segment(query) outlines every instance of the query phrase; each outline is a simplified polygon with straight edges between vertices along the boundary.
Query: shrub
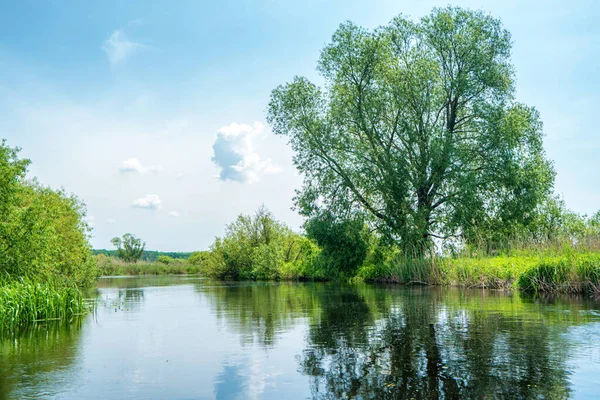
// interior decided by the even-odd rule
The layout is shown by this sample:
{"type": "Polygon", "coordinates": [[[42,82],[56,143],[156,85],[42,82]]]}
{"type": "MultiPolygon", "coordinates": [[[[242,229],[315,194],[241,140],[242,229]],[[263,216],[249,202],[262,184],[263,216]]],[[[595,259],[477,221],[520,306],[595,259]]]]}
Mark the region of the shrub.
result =
{"type": "Polygon", "coordinates": [[[167,265],[172,264],[174,261],[174,259],[170,257],[165,255],[162,255],[157,258],[157,262],[160,263],[167,265]]]}
{"type": "Polygon", "coordinates": [[[241,215],[232,223],[227,226],[225,237],[216,239],[207,254],[198,255],[193,257],[200,265],[201,272],[210,277],[218,279],[244,279],[267,280],[304,278],[310,275],[307,260],[313,265],[316,246],[308,239],[294,232],[289,228],[275,219],[269,211],[261,207],[254,216],[241,215]]]}
{"type": "Polygon", "coordinates": [[[85,220],[86,211],[85,206],[76,196],[67,194],[64,190],[54,190],[39,184],[36,180],[28,181],[24,179],[29,161],[18,159],[18,149],[9,148],[4,140],[0,144],[0,231],[0,271],[6,272],[8,277],[15,280],[22,278],[37,280],[44,280],[59,278],[83,286],[91,284],[97,277],[97,269],[91,254],[89,242],[90,229],[85,220]]]}

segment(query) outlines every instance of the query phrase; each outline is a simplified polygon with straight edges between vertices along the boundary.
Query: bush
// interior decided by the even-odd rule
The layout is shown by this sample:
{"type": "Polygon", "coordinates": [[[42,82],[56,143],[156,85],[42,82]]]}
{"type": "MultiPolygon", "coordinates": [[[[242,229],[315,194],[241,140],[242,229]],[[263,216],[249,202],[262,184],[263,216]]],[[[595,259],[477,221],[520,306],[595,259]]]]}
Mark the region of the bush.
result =
{"type": "Polygon", "coordinates": [[[160,263],[167,265],[172,264],[174,261],[174,259],[168,256],[162,255],[157,258],[157,262],[160,263]]]}
{"type": "Polygon", "coordinates": [[[67,194],[64,190],[54,190],[44,186],[35,181],[24,180],[29,162],[18,158],[18,149],[8,148],[3,140],[0,145],[0,222],[0,271],[6,272],[8,277],[15,280],[22,278],[37,280],[46,280],[57,278],[82,286],[89,285],[97,279],[98,274],[89,243],[90,228],[85,221],[86,207],[76,196],[67,194]]]}
{"type": "Polygon", "coordinates": [[[200,267],[205,262],[209,255],[209,251],[199,251],[197,252],[193,252],[189,257],[187,260],[190,264],[200,267]]]}
{"type": "Polygon", "coordinates": [[[232,223],[227,226],[225,237],[216,239],[207,254],[195,256],[201,266],[201,272],[210,277],[218,279],[234,279],[276,280],[281,278],[292,279],[303,279],[309,275],[307,260],[313,263],[316,246],[306,238],[294,232],[289,228],[276,220],[269,211],[261,207],[254,216],[241,215],[232,223]]]}

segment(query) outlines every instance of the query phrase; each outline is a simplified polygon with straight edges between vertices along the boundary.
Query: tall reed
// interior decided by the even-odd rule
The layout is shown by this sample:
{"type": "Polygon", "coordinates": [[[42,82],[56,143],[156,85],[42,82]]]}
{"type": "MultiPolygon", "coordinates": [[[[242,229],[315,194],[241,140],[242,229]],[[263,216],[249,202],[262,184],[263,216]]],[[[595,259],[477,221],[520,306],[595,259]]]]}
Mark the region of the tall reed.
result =
{"type": "Polygon", "coordinates": [[[34,324],[54,320],[69,320],[78,315],[83,315],[89,310],[78,287],[51,282],[36,282],[28,280],[6,282],[0,283],[0,331],[12,331],[27,324],[34,324]]]}

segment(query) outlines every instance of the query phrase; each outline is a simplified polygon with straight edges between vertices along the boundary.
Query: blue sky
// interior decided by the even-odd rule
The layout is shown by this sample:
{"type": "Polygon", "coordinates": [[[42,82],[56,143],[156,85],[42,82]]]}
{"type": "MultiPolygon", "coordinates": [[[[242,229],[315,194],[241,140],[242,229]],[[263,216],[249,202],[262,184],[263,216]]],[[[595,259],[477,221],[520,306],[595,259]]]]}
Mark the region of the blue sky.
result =
{"type": "MultiPolygon", "coordinates": [[[[22,147],[22,155],[32,159],[31,176],[37,176],[41,182],[76,193],[85,201],[94,230],[92,245],[98,248],[108,248],[110,238],[129,231],[147,240],[147,248],[171,251],[205,249],[239,213],[251,213],[262,202],[291,227],[298,228],[302,221],[291,208],[294,191],[302,182],[291,163],[292,153],[282,138],[272,136],[264,117],[271,89],[299,74],[319,82],[315,67],[319,53],[339,24],[347,19],[369,28],[385,24],[399,13],[418,18],[449,1],[212,1],[19,1],[0,4],[0,137],[8,139],[10,145],[22,147]]],[[[557,168],[556,192],[563,195],[570,208],[587,214],[600,210],[600,133],[595,122],[600,101],[600,3],[592,1],[505,1],[453,1],[454,5],[482,9],[501,19],[512,35],[519,101],[537,107],[544,122],[547,153],[557,168]]]]}

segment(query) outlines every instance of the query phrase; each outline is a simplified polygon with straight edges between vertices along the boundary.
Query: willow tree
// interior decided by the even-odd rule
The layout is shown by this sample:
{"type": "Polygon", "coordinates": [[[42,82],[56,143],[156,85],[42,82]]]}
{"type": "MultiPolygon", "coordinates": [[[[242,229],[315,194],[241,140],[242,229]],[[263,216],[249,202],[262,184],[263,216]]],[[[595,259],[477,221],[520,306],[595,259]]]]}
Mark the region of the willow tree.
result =
{"type": "Polygon", "coordinates": [[[416,23],[399,16],[383,27],[370,31],[348,22],[341,25],[321,54],[317,68],[326,83],[322,89],[305,78],[299,77],[272,92],[267,118],[275,133],[288,137],[295,152],[294,162],[304,177],[304,184],[295,199],[301,214],[312,216],[324,209],[341,216],[351,213],[363,213],[385,234],[397,240],[407,248],[422,250],[436,237],[471,236],[482,226],[524,224],[553,186],[554,170],[544,156],[542,125],[537,110],[515,101],[514,71],[510,61],[511,39],[501,22],[482,12],[450,7],[436,10],[416,23]]]}

